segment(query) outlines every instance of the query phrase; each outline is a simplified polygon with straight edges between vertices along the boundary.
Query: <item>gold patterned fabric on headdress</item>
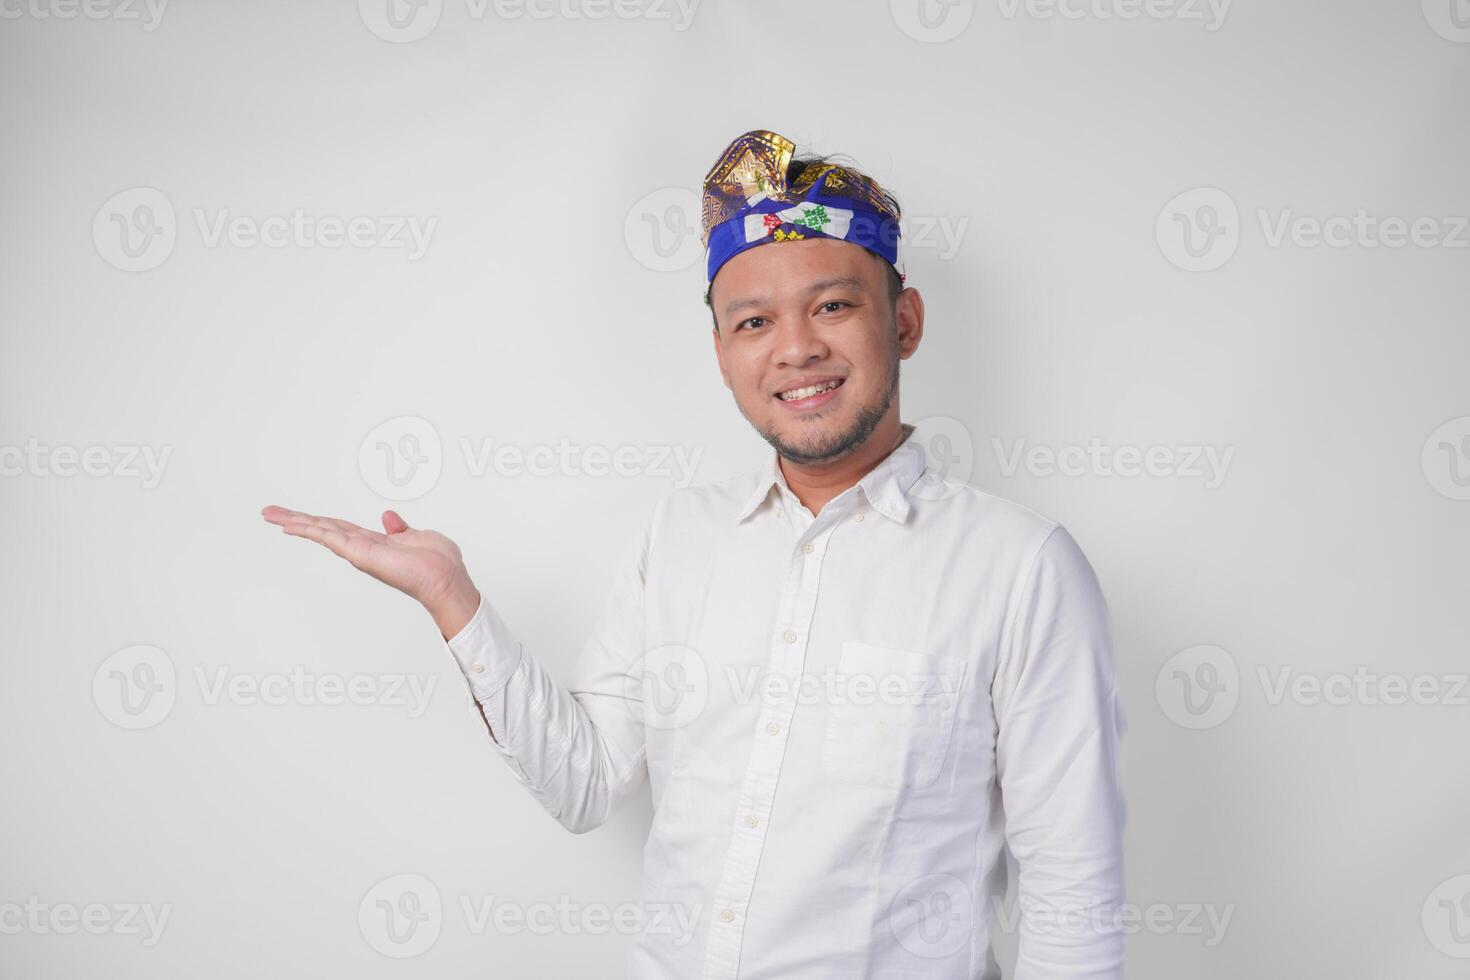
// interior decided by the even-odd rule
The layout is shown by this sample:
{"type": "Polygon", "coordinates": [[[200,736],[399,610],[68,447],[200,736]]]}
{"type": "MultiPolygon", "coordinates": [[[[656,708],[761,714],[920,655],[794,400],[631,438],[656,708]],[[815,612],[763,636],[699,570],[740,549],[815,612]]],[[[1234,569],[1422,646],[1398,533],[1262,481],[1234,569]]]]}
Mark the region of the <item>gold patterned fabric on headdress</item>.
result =
{"type": "Polygon", "coordinates": [[[833,163],[815,163],[804,168],[794,182],[787,184],[796,144],[772,131],[749,131],[731,142],[704,178],[702,197],[702,242],[709,250],[707,272],[711,281],[721,265],[740,252],[757,245],[816,237],[831,237],[853,242],[896,264],[899,233],[897,218],[891,199],[876,183],[859,172],[833,163]]]}

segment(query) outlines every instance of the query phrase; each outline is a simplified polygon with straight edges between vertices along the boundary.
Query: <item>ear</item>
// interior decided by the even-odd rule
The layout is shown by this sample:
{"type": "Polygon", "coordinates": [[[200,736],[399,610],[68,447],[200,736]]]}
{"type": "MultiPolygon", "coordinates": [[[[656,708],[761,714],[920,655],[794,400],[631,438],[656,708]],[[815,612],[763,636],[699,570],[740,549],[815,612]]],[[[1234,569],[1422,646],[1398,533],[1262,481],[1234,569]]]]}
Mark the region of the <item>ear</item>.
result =
{"type": "Polygon", "coordinates": [[[724,383],[727,388],[732,390],[731,379],[725,361],[721,337],[718,327],[713,327],[712,335],[718,367],[724,383]]]}
{"type": "Polygon", "coordinates": [[[925,310],[923,298],[915,287],[907,287],[898,295],[895,314],[900,358],[907,359],[917,350],[923,334],[925,310]]]}

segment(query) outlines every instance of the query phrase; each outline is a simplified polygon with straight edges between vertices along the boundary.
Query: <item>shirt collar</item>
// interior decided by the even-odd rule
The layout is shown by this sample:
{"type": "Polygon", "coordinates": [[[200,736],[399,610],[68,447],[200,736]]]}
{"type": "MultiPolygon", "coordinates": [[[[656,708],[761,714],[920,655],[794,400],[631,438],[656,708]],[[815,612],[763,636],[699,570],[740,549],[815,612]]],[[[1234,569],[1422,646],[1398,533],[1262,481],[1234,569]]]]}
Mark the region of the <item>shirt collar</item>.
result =
{"type": "MultiPolygon", "coordinates": [[[[857,486],[872,507],[886,517],[899,523],[905,522],[911,507],[907,493],[925,470],[927,461],[922,443],[913,437],[915,426],[904,422],[904,440],[860,480],[857,486]]],[[[736,516],[736,523],[742,522],[766,500],[774,489],[790,493],[779,465],[779,454],[773,448],[756,474],[756,486],[736,516]]]]}

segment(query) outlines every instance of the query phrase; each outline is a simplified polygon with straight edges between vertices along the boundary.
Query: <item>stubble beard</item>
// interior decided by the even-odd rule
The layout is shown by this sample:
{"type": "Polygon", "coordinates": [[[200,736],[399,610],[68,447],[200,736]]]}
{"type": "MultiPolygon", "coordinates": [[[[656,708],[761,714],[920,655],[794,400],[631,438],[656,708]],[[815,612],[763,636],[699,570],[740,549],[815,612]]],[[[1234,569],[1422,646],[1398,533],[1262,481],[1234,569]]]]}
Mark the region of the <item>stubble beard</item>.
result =
{"type": "Polygon", "coordinates": [[[872,434],[888,411],[898,391],[900,364],[898,337],[896,329],[892,335],[893,341],[889,351],[886,382],[882,393],[872,404],[861,406],[852,424],[845,430],[799,446],[783,439],[774,427],[764,428],[752,422],[753,426],[782,458],[798,464],[811,464],[835,461],[855,452],[872,434]]]}

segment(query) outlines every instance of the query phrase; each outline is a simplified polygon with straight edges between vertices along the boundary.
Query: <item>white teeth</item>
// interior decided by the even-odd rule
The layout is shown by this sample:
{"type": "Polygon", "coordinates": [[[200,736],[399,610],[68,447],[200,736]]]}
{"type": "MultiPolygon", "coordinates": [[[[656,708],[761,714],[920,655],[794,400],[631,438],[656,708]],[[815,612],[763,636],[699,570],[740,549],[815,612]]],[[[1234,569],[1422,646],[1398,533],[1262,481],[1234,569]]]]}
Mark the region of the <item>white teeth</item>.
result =
{"type": "Polygon", "coordinates": [[[836,387],[841,381],[834,380],[825,383],[803,387],[778,394],[778,398],[782,400],[797,400],[810,397],[836,387]]]}

